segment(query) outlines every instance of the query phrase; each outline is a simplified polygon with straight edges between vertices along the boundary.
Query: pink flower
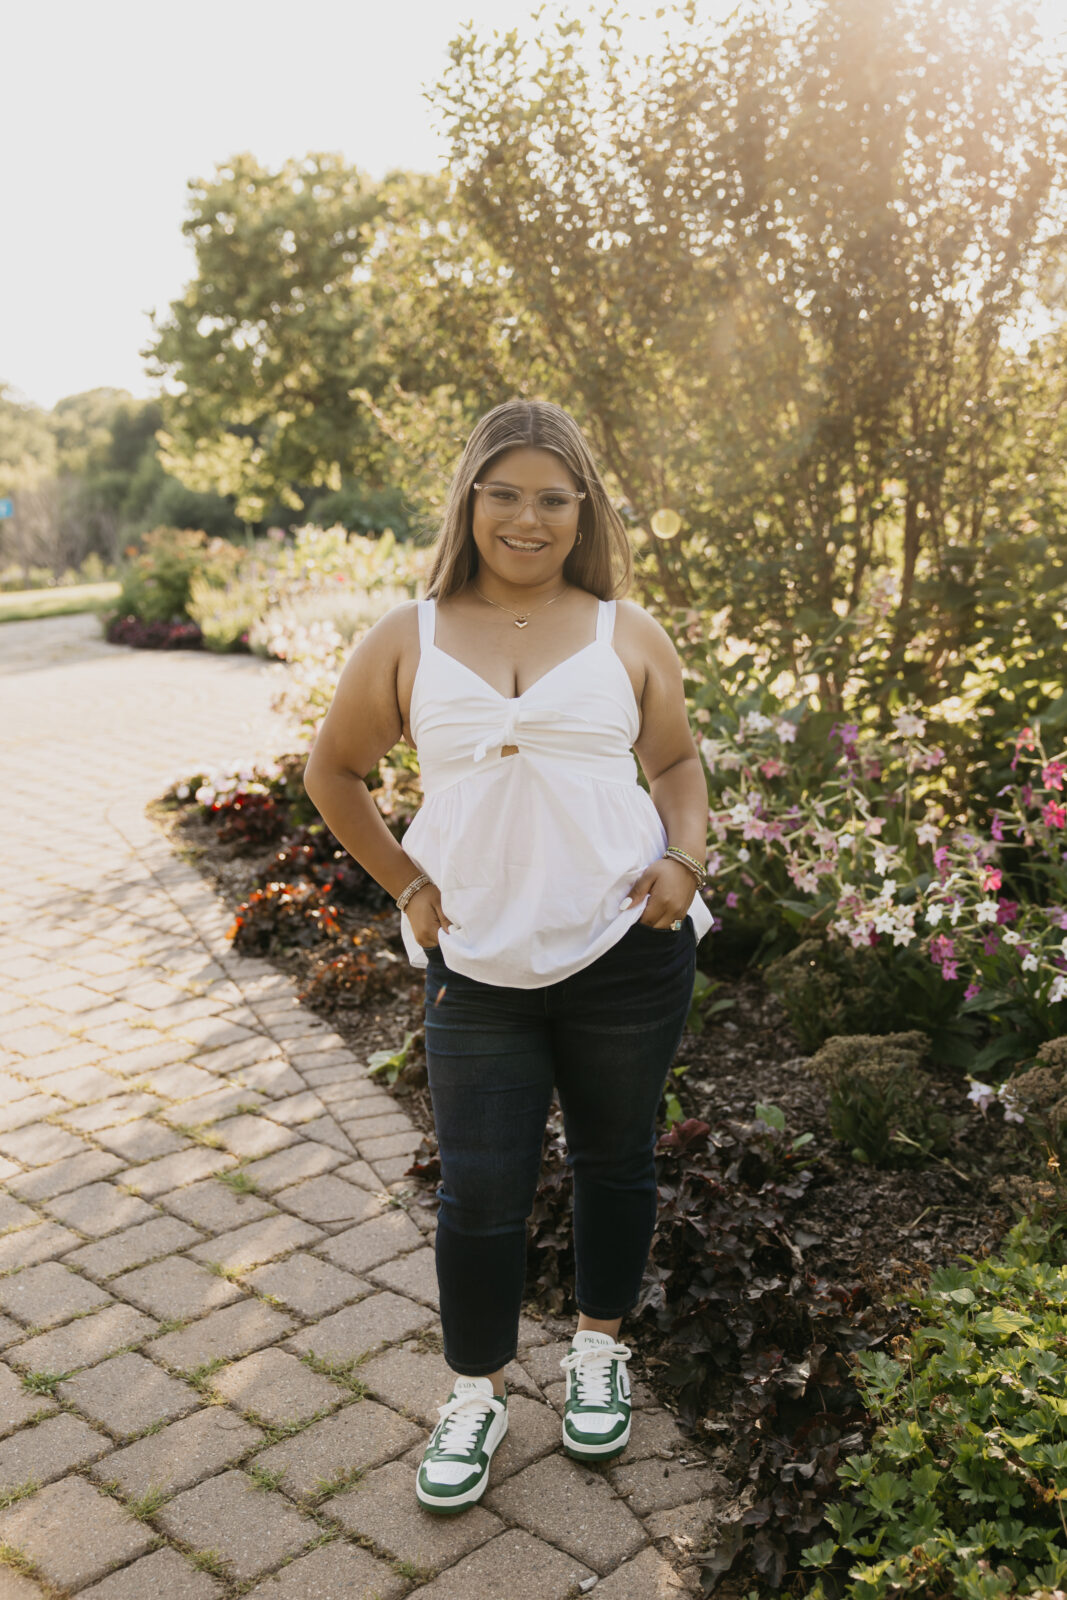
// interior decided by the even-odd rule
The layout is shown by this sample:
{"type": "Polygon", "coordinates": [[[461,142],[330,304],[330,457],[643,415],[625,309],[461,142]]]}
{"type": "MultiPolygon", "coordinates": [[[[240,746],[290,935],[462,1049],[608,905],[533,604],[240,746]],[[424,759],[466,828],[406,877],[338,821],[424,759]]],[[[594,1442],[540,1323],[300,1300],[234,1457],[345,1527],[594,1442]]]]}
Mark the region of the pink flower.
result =
{"type": "Polygon", "coordinates": [[[998,935],[995,931],[991,930],[983,937],[983,947],[984,953],[991,955],[995,953],[999,947],[1000,940],[998,935]]]}
{"type": "Polygon", "coordinates": [[[864,770],[864,776],[869,780],[877,780],[881,778],[882,772],[881,764],[877,761],[872,761],[867,764],[864,770]]]}
{"type": "Polygon", "coordinates": [[[935,866],[938,872],[940,880],[943,884],[948,875],[948,863],[949,851],[947,846],[940,846],[934,850],[933,854],[935,866]]]}
{"type": "Polygon", "coordinates": [[[884,829],[885,825],[885,819],[880,817],[871,817],[866,820],[864,831],[867,836],[872,836],[876,837],[880,835],[884,829]]]}
{"type": "Polygon", "coordinates": [[[726,894],[726,904],[728,908],[733,909],[737,907],[738,903],[738,896],[736,892],[731,891],[726,894]]]}
{"type": "Polygon", "coordinates": [[[989,868],[983,873],[982,882],[982,889],[985,894],[1000,889],[1002,884],[1002,873],[1000,869],[989,868]]]}
{"type": "Polygon", "coordinates": [[[991,826],[992,837],[998,842],[1002,842],[1004,837],[1003,827],[999,816],[994,816],[991,826]]]}
{"type": "Polygon", "coordinates": [[[1028,808],[1032,804],[1033,798],[1033,787],[1028,783],[1023,785],[1020,791],[1020,795],[1023,806],[1028,808]]]}
{"type": "Polygon", "coordinates": [[[1010,924],[1017,920],[1020,904],[1000,897],[998,901],[999,906],[997,921],[998,925],[1010,924]]]}
{"type": "Polygon", "coordinates": [[[1064,775],[1067,771],[1067,765],[1054,759],[1042,769],[1042,781],[1046,787],[1059,791],[1063,789],[1063,781],[1064,775]]]}
{"type": "Polygon", "coordinates": [[[1067,827],[1067,805],[1049,800],[1042,810],[1042,819],[1048,826],[1062,829],[1067,827]]]}
{"type": "Polygon", "coordinates": [[[1012,771],[1016,768],[1021,750],[1025,749],[1032,752],[1035,748],[1035,740],[1033,731],[1030,727],[1026,727],[1016,736],[1015,745],[1015,754],[1010,765],[1012,771]]]}
{"type": "Polygon", "coordinates": [[[770,779],[783,775],[787,770],[785,764],[776,757],[771,757],[760,764],[760,770],[766,779],[770,779]]]}
{"type": "Polygon", "coordinates": [[[941,971],[942,978],[947,981],[955,980],[958,976],[958,970],[956,961],[947,961],[942,964],[941,971]]]}
{"type": "Polygon", "coordinates": [[[976,982],[972,982],[965,991],[964,1000],[971,1000],[981,993],[981,986],[976,982]]]}
{"type": "Polygon", "coordinates": [[[952,960],[955,956],[954,944],[952,939],[944,935],[935,935],[930,942],[930,958],[936,964],[952,960]]]}

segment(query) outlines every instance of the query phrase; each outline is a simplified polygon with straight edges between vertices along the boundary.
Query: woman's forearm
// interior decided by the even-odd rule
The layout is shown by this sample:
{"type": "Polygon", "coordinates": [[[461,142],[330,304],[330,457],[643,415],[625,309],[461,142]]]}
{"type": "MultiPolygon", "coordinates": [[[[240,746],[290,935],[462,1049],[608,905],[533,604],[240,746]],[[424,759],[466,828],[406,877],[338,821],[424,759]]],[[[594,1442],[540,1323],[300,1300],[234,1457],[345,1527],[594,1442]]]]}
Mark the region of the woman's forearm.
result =
{"type": "Polygon", "coordinates": [[[364,779],[353,773],[333,771],[325,773],[316,772],[310,785],[305,772],[304,789],[327,825],[349,854],[395,899],[419,874],[420,870],[405,853],[392,834],[373,801],[364,779]]]}
{"type": "Polygon", "coordinates": [[[703,766],[699,757],[694,755],[678,762],[649,783],[650,796],[664,824],[670,845],[677,846],[703,864],[706,858],[707,843],[708,795],[703,766]]]}

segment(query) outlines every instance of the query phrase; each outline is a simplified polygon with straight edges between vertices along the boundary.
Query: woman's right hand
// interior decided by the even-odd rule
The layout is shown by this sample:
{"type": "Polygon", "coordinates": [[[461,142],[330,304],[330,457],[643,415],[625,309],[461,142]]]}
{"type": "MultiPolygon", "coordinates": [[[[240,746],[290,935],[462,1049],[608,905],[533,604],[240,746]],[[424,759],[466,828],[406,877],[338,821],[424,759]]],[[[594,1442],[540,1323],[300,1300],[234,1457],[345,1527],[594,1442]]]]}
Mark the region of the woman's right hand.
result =
{"type": "Polygon", "coordinates": [[[451,932],[452,924],[442,910],[440,891],[434,883],[425,885],[412,896],[405,908],[414,935],[420,947],[425,948],[438,945],[441,928],[451,932]]]}

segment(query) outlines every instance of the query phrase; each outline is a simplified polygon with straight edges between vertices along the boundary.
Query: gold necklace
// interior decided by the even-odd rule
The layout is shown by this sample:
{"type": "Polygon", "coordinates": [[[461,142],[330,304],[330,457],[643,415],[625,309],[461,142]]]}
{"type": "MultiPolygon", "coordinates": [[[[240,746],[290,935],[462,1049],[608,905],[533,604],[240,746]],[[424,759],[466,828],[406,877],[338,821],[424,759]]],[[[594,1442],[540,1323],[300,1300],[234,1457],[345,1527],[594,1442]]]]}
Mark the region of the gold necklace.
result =
{"type": "Polygon", "coordinates": [[[558,594],[538,607],[534,608],[534,612],[519,613],[510,608],[492,600],[482,592],[478,586],[472,582],[472,586],[482,599],[503,609],[507,610],[517,619],[514,625],[519,628],[527,626],[530,616],[538,610],[543,609],[549,604],[560,598],[567,592],[566,587],[558,594]]]}

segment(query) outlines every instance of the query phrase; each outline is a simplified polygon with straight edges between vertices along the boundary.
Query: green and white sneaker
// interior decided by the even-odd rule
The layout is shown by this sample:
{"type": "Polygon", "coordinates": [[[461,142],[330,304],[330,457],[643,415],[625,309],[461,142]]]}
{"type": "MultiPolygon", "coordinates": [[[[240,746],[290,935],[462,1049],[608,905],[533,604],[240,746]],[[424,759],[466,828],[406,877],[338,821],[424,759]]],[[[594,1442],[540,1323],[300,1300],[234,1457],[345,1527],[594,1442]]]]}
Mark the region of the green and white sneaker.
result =
{"type": "Polygon", "coordinates": [[[457,1377],[449,1400],[438,1408],[439,1420],[429,1439],[416,1479],[416,1495],[421,1504],[435,1513],[453,1514],[476,1502],[485,1490],[493,1452],[508,1431],[507,1398],[495,1396],[490,1377],[457,1377]]]}
{"type": "Polygon", "coordinates": [[[566,1396],[562,1427],[563,1448],[568,1455],[581,1459],[609,1459],[621,1453],[629,1440],[631,1427],[630,1384],[625,1364],[633,1352],[608,1334],[592,1330],[580,1330],[573,1335],[570,1352],[559,1362],[566,1375],[566,1396]]]}

